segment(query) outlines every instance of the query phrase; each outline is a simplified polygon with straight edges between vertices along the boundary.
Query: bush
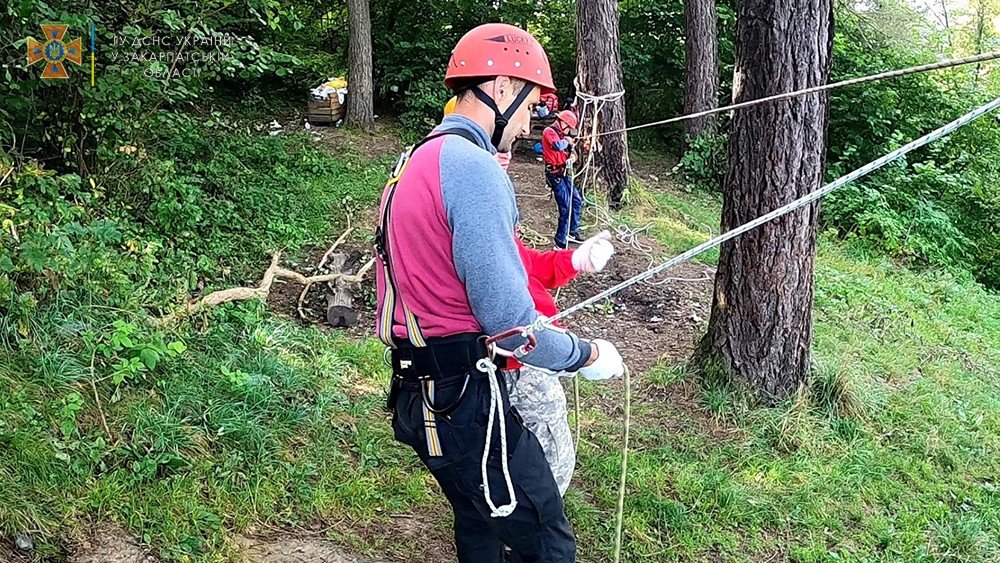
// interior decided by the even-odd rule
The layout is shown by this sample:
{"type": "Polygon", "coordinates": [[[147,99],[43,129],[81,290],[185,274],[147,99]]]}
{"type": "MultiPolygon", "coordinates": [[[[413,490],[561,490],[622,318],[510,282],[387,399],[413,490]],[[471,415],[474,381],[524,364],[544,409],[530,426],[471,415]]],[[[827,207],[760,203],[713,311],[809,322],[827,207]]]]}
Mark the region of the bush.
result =
{"type": "Polygon", "coordinates": [[[728,159],[726,152],[726,144],[727,136],[720,133],[713,133],[688,139],[687,148],[674,170],[680,172],[686,181],[712,191],[722,191],[722,187],[727,168],[728,159]]]}
{"type": "Polygon", "coordinates": [[[376,198],[386,168],[380,162],[360,164],[333,158],[309,145],[306,136],[250,137],[222,132],[207,136],[192,119],[155,150],[117,157],[128,177],[83,181],[76,174],[59,174],[30,165],[15,170],[0,192],[5,225],[0,236],[0,340],[12,341],[29,334],[35,309],[57,298],[63,304],[87,302],[122,308],[148,307],[157,310],[203,286],[256,283],[271,251],[297,247],[326,236],[351,205],[376,198]]]}

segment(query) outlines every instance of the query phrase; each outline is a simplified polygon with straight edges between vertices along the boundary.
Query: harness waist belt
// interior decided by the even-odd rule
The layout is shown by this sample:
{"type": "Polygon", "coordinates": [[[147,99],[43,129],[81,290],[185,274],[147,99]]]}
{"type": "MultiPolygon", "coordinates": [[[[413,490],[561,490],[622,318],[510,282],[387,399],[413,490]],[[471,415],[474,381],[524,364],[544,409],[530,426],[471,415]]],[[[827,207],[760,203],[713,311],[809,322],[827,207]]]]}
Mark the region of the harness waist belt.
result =
{"type": "Polygon", "coordinates": [[[482,333],[465,333],[453,336],[427,339],[426,346],[417,347],[404,340],[396,340],[397,347],[391,349],[391,361],[394,377],[406,381],[435,381],[467,374],[476,364],[478,360],[488,356],[482,333]]]}

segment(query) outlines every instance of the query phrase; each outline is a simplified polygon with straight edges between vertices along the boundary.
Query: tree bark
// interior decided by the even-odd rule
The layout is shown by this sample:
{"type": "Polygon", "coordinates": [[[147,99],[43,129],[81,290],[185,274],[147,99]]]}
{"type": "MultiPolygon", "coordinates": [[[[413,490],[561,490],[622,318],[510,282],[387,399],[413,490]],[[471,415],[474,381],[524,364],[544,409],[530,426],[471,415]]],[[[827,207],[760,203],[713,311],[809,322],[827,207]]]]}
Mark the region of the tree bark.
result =
{"type": "MultiPolygon", "coordinates": [[[[578,88],[584,93],[600,96],[622,92],[624,88],[619,41],[619,17],[616,0],[577,0],[578,88]]],[[[599,137],[590,149],[595,151],[592,164],[599,169],[599,175],[606,184],[610,203],[613,208],[620,207],[623,194],[628,185],[629,169],[627,135],[623,132],[599,137]]],[[[598,122],[598,133],[624,129],[626,121],[624,96],[604,104],[598,122]]],[[[590,132],[593,115],[588,110],[588,115],[581,115],[581,132],[590,132]]]]}
{"type": "Polygon", "coordinates": [[[368,130],[372,129],[374,124],[373,97],[373,76],[371,22],[368,0],[348,0],[349,38],[348,52],[349,76],[346,115],[346,121],[348,125],[368,130]]]}
{"type": "MultiPolygon", "coordinates": [[[[718,58],[718,33],[715,0],[685,0],[685,24],[686,34],[685,47],[686,61],[684,114],[689,114],[717,108],[719,85],[718,58]]],[[[716,120],[714,115],[685,121],[686,138],[693,138],[715,129],[716,120]]]]}
{"type": "MultiPolygon", "coordinates": [[[[722,245],[716,280],[713,305],[708,331],[700,344],[696,359],[705,368],[717,370],[770,405],[795,392],[807,379],[810,368],[814,258],[819,207],[816,203],[765,225],[722,245]]],[[[729,164],[724,189],[722,230],[731,229],[819,188],[824,172],[828,101],[824,93],[737,110],[728,144],[729,164]]],[[[828,83],[833,35],[833,0],[745,0],[739,4],[735,101],[743,101],[828,83]]]]}

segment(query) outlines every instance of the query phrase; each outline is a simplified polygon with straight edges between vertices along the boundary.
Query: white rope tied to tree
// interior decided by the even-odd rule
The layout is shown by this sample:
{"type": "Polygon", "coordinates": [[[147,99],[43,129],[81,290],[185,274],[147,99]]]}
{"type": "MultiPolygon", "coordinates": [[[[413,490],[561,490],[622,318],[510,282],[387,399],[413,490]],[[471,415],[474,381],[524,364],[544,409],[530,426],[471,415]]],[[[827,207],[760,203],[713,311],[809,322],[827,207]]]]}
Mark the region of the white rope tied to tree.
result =
{"type": "Polygon", "coordinates": [[[630,126],[617,130],[600,133],[597,136],[602,136],[643,129],[668,124],[676,123],[774,101],[782,100],[835,89],[843,87],[919,73],[978,63],[993,61],[1000,58],[1000,50],[963,58],[948,60],[844,80],[833,83],[775,95],[685,115],[638,125],[630,126]]]}
{"type": "Polygon", "coordinates": [[[584,179],[579,184],[581,194],[588,208],[594,216],[594,227],[605,225],[613,230],[618,241],[629,246],[648,257],[650,268],[655,262],[652,247],[641,242],[640,234],[651,227],[653,223],[649,222],[642,227],[634,228],[615,220],[610,211],[600,204],[595,196],[591,199],[587,197],[589,185],[596,181],[596,177],[591,172],[594,154],[599,151],[598,131],[600,115],[606,103],[615,102],[624,97],[625,91],[616,92],[603,95],[595,95],[580,91],[577,83],[577,96],[582,102],[581,121],[585,115],[588,107],[593,107],[593,113],[590,124],[591,128],[589,135],[585,137],[590,143],[590,149],[580,171],[570,174],[576,187],[578,177],[582,175],[584,179]]]}
{"type": "Polygon", "coordinates": [[[975,109],[953,121],[843,176],[813,192],[791,202],[736,228],[730,230],[652,268],[601,292],[596,295],[568,308],[549,318],[540,318],[529,327],[530,330],[544,330],[545,326],[568,317],[588,306],[605,299],[629,287],[652,277],[668,269],[685,262],[706,251],[766,223],[813,203],[833,191],[921,147],[946,135],[980,117],[997,109],[1000,105],[1000,97],[975,109]]]}
{"type": "Polygon", "coordinates": [[[497,366],[488,358],[482,358],[477,363],[477,369],[486,374],[489,380],[490,392],[490,402],[484,449],[481,463],[482,479],[485,500],[491,511],[491,517],[507,517],[514,511],[517,505],[514,488],[508,465],[508,449],[505,416],[501,391],[497,379],[497,366]],[[500,454],[502,470],[510,501],[507,505],[496,506],[492,500],[487,468],[488,460],[491,446],[494,421],[497,417],[499,419],[500,441],[500,454]]]}
{"type": "Polygon", "coordinates": [[[576,97],[580,99],[582,103],[579,113],[579,120],[581,124],[585,121],[587,108],[593,106],[593,115],[591,121],[591,131],[589,137],[591,143],[586,160],[580,171],[570,176],[575,181],[579,175],[586,174],[582,185],[586,185],[594,155],[599,149],[597,140],[599,136],[597,131],[599,124],[599,114],[606,104],[616,102],[625,96],[625,90],[601,95],[591,94],[580,90],[578,78],[573,80],[576,88],[576,97]]]}

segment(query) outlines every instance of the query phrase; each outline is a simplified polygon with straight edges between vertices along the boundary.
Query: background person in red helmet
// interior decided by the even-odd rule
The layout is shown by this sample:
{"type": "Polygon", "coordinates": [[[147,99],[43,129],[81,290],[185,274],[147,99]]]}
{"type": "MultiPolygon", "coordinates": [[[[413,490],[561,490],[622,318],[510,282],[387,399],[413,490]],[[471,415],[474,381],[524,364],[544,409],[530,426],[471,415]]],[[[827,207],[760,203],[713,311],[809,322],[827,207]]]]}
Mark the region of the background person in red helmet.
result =
{"type": "MultiPolygon", "coordinates": [[[[493,156],[497,150],[508,151],[516,137],[528,134],[531,108],[543,93],[555,91],[547,58],[538,42],[525,31],[503,24],[486,24],[470,31],[458,42],[449,62],[444,82],[458,97],[454,111],[402,161],[383,193],[381,218],[375,241],[381,266],[377,271],[377,333],[391,350],[393,376],[389,399],[396,439],[411,446],[439,483],[455,512],[454,529],[459,562],[500,563],[504,545],[510,548],[512,561],[575,562],[575,542],[556,483],[537,438],[518,421],[500,375],[488,360],[482,337],[529,325],[538,318],[516,240],[517,209],[512,184],[493,156]]],[[[555,372],[577,373],[595,381],[620,376],[625,369],[615,345],[602,340],[586,341],[565,330],[548,329],[536,332],[536,345],[526,350],[527,339],[518,334],[499,341],[500,348],[517,352],[519,361],[555,372]]]]}
{"type": "Polygon", "coordinates": [[[557,116],[553,124],[545,128],[542,135],[542,154],[545,165],[547,184],[553,191],[558,208],[559,216],[555,239],[555,248],[566,249],[568,241],[577,244],[584,242],[579,231],[583,199],[575,186],[571,175],[567,174],[567,164],[572,150],[578,122],[576,114],[569,110],[563,110],[557,116]]]}

